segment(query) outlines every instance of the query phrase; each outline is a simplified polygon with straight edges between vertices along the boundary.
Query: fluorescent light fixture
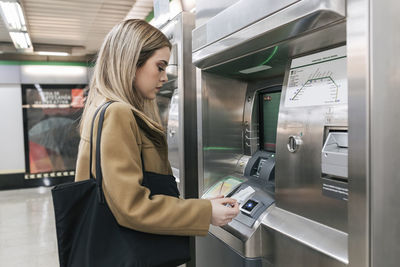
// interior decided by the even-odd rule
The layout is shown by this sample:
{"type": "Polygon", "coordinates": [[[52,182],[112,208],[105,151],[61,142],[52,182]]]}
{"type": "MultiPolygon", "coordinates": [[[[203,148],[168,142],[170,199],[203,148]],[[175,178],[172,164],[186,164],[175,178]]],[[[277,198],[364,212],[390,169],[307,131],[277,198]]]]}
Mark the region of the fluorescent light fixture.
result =
{"type": "Polygon", "coordinates": [[[11,39],[12,39],[14,44],[17,49],[27,49],[33,46],[32,45],[28,32],[10,32],[11,39]]]}
{"type": "Polygon", "coordinates": [[[48,56],[67,56],[70,54],[66,52],[59,52],[43,51],[39,51],[37,52],[36,53],[36,54],[48,56]]]}
{"type": "Polygon", "coordinates": [[[20,3],[16,1],[0,1],[0,12],[2,17],[9,32],[11,38],[16,48],[25,50],[27,49],[32,50],[32,44],[29,35],[27,31],[26,23],[22,9],[20,3]]]}
{"type": "Polygon", "coordinates": [[[60,77],[58,76],[74,79],[74,78],[78,79],[82,77],[87,77],[87,68],[83,66],[70,66],[48,65],[25,65],[21,67],[21,74],[30,77],[35,77],[39,79],[43,78],[56,77],[60,77]]]}
{"type": "Polygon", "coordinates": [[[241,70],[239,72],[243,74],[249,74],[262,71],[265,70],[270,69],[273,67],[266,65],[260,65],[258,66],[257,66],[241,70]]]}
{"type": "Polygon", "coordinates": [[[27,30],[25,21],[21,6],[18,2],[2,1],[1,0],[0,5],[1,11],[7,27],[9,31],[25,31],[27,30]]]}

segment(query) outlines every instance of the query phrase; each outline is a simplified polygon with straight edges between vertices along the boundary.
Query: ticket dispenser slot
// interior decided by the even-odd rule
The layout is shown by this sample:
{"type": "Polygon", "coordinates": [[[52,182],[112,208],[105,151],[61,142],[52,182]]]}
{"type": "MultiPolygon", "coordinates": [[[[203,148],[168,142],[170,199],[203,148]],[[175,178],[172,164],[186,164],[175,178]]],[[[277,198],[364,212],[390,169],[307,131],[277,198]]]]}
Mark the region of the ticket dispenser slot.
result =
{"type": "Polygon", "coordinates": [[[323,195],[334,198],[347,201],[348,197],[348,135],[347,130],[342,130],[338,131],[332,130],[334,131],[328,131],[321,153],[321,166],[322,188],[323,195]]]}
{"type": "Polygon", "coordinates": [[[347,180],[348,174],[348,132],[329,132],[325,142],[322,150],[321,163],[321,167],[323,176],[327,177],[347,180]]]}

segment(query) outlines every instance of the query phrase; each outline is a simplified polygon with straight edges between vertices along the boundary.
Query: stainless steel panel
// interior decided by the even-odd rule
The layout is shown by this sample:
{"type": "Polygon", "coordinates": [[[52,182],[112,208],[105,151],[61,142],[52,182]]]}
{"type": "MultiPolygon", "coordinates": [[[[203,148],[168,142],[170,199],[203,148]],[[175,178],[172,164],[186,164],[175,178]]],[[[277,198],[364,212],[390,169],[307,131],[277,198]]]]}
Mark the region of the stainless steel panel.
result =
{"type": "MultiPolygon", "coordinates": [[[[253,0],[240,0],[222,11],[212,18],[210,18],[204,26],[205,28],[205,38],[200,42],[196,39],[194,39],[194,50],[214,42],[243,28],[265,17],[270,15],[291,4],[300,0],[292,0],[270,1],[266,6],[265,1],[253,0]],[[235,17],[236,19],[232,20],[228,20],[225,18],[230,18],[235,17]]],[[[198,36],[195,29],[194,36],[198,36]]]]}
{"type": "MultiPolygon", "coordinates": [[[[197,35],[196,29],[193,33],[194,50],[193,57],[193,61],[197,67],[204,68],[213,66],[232,59],[270,46],[275,43],[279,43],[294,37],[328,25],[345,17],[345,0],[336,1],[326,0],[322,1],[312,0],[302,0],[278,12],[220,40],[202,48],[196,43],[197,35]]],[[[204,30],[200,30],[199,34],[204,34],[204,30]]],[[[217,27],[214,31],[218,31],[217,27]]],[[[235,16],[240,16],[240,13],[235,16]]]]}
{"type": "Polygon", "coordinates": [[[208,20],[216,15],[239,0],[217,0],[219,1],[211,0],[196,0],[196,27],[198,27],[202,25],[208,21],[208,20]]]}
{"type": "Polygon", "coordinates": [[[294,266],[311,267],[343,267],[347,266],[347,265],[332,258],[310,247],[301,244],[287,236],[283,235],[278,232],[273,232],[273,236],[274,240],[273,247],[276,252],[273,257],[272,265],[276,267],[290,267],[294,266]]]}
{"type": "MultiPolygon", "coordinates": [[[[199,67],[197,85],[199,144],[199,178],[203,192],[223,176],[242,169],[237,166],[257,149],[257,136],[255,91],[261,83],[280,83],[289,63],[289,58],[342,45],[346,43],[345,1],[312,1],[302,0],[278,12],[220,40],[194,52],[194,63],[199,67]],[[240,73],[241,70],[259,65],[260,57],[264,61],[269,57],[268,64],[271,68],[256,73],[246,74],[240,73]],[[250,147],[246,148],[246,124],[249,129],[250,147]],[[242,129],[240,137],[240,121],[242,129]]],[[[342,106],[305,108],[294,112],[287,109],[280,113],[278,122],[277,157],[276,173],[275,177],[277,189],[277,208],[287,209],[285,218],[273,215],[260,233],[258,246],[246,252],[246,234],[224,227],[213,233],[242,255],[255,256],[260,252],[264,258],[278,266],[346,266],[348,261],[347,248],[347,203],[343,201],[322,196],[321,161],[321,152],[326,130],[324,126],[347,127],[347,105],[342,106]],[[299,150],[302,160],[294,159],[286,149],[287,135],[299,135],[299,131],[308,135],[302,139],[306,147],[299,150]],[[269,239],[268,246],[262,244],[269,239]],[[297,175],[298,180],[292,179],[297,175]]]]}
{"type": "Polygon", "coordinates": [[[170,107],[167,126],[167,138],[169,145],[169,158],[174,175],[179,181],[179,186],[182,196],[187,197],[198,197],[197,160],[197,148],[196,144],[197,140],[196,129],[196,108],[195,73],[194,67],[191,62],[191,32],[194,27],[194,15],[187,12],[182,12],[162,27],[161,29],[168,38],[172,44],[171,56],[167,72],[170,81],[164,85],[160,93],[165,97],[171,98],[172,103],[168,106],[170,107]],[[174,96],[171,95],[174,91],[174,96]]]}
{"type": "Polygon", "coordinates": [[[282,93],[278,123],[276,162],[276,202],[278,207],[327,225],[345,232],[347,232],[347,202],[331,198],[322,195],[321,162],[321,154],[324,138],[324,134],[325,126],[347,126],[347,105],[314,106],[293,108],[285,106],[286,91],[288,76],[287,72],[282,93]],[[302,144],[301,148],[296,153],[292,153],[288,150],[287,145],[290,136],[301,136],[302,144]]]}
{"type": "Polygon", "coordinates": [[[262,219],[266,217],[270,211],[269,207],[259,218],[251,228],[248,227],[236,220],[234,220],[226,226],[220,227],[210,226],[209,232],[216,237],[227,244],[234,251],[243,257],[250,258],[259,258],[272,259],[274,250],[273,247],[273,238],[269,231],[263,231],[261,225],[262,219]]]}
{"type": "Polygon", "coordinates": [[[171,97],[163,96],[165,95],[158,94],[156,98],[157,105],[158,107],[161,120],[164,129],[167,129],[168,121],[169,106],[171,101],[171,97]]]}
{"type": "Polygon", "coordinates": [[[400,26],[400,19],[399,15],[400,1],[370,1],[369,35],[370,49],[369,53],[370,59],[370,138],[370,186],[371,254],[371,266],[377,267],[381,266],[390,267],[399,266],[400,262],[400,199],[399,195],[400,185],[400,174],[398,166],[400,159],[399,153],[400,149],[400,108],[399,104],[400,94],[400,39],[398,34],[400,26]]]}
{"type": "Polygon", "coordinates": [[[349,216],[348,220],[349,224],[349,266],[354,267],[366,267],[371,266],[369,257],[370,237],[369,239],[370,225],[369,220],[370,212],[369,208],[370,173],[369,169],[370,159],[370,135],[369,131],[370,125],[369,113],[370,105],[370,68],[371,64],[370,60],[370,37],[369,28],[370,0],[348,0],[347,9],[348,14],[347,21],[347,45],[348,67],[349,107],[349,191],[348,212],[349,216]]]}
{"type": "MultiPolygon", "coordinates": [[[[204,162],[203,143],[203,103],[207,103],[206,99],[203,95],[203,90],[202,86],[205,82],[202,77],[202,73],[201,69],[196,68],[196,113],[197,145],[197,153],[198,171],[197,175],[198,179],[198,193],[197,197],[200,198],[203,194],[205,192],[204,187],[204,162]]],[[[207,106],[204,106],[205,111],[206,113],[207,106]]],[[[206,135],[206,132],[204,132],[204,135],[206,135]]]]}
{"type": "MultiPolygon", "coordinates": [[[[339,231],[325,225],[311,221],[305,218],[276,207],[275,206],[271,206],[267,215],[262,220],[262,226],[266,228],[262,230],[277,232],[277,240],[282,235],[288,238],[296,241],[303,246],[306,246],[316,251],[336,260],[333,266],[345,266],[348,262],[348,257],[347,242],[348,236],[345,232],[339,231]],[[338,264],[337,260],[342,263],[343,264],[338,264]]],[[[293,264],[300,266],[322,266],[320,265],[304,265],[298,264],[296,258],[287,259],[277,256],[275,259],[286,263],[291,262],[291,264],[285,266],[294,266],[293,264]]],[[[282,253],[275,247],[273,251],[276,253],[282,253]]]]}
{"type": "MultiPolygon", "coordinates": [[[[281,110],[279,117],[279,121],[277,141],[276,184],[276,196],[277,206],[303,216],[346,232],[347,230],[347,202],[325,197],[322,195],[321,166],[321,154],[325,119],[325,115],[330,108],[312,108],[303,112],[299,111],[290,112],[281,110]],[[302,139],[303,143],[302,147],[295,153],[290,153],[287,148],[288,136],[295,135],[303,134],[302,139]]],[[[338,118],[338,125],[342,126],[348,123],[338,118]]]]}
{"type": "Polygon", "coordinates": [[[201,141],[202,145],[200,158],[201,157],[203,162],[202,173],[199,173],[199,179],[202,180],[203,186],[200,192],[203,193],[220,178],[234,172],[237,162],[243,153],[242,140],[243,128],[242,122],[243,118],[244,98],[246,91],[247,83],[242,81],[204,72],[201,75],[201,103],[202,119],[200,131],[201,131],[201,141]],[[228,90],[220,90],[225,87],[228,90]]]}
{"type": "Polygon", "coordinates": [[[168,154],[168,156],[174,175],[180,183],[180,170],[181,168],[180,163],[179,142],[180,138],[179,127],[179,93],[177,88],[174,92],[172,97],[170,101],[170,105],[168,117],[167,130],[168,154]]]}

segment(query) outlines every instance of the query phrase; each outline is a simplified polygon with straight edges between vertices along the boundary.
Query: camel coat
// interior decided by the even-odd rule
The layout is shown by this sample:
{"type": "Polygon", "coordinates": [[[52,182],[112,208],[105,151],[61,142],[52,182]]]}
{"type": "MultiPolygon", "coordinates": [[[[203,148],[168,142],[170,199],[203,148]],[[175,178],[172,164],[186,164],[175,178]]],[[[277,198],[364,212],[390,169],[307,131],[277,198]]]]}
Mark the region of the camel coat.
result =
{"type": "MultiPolygon", "coordinates": [[[[149,198],[150,190],[140,184],[143,178],[140,152],[142,152],[145,171],[163,174],[172,174],[168,158],[168,147],[156,147],[145,135],[138,126],[132,110],[128,105],[114,101],[106,110],[101,139],[101,163],[103,175],[103,190],[107,204],[120,225],[129,228],[149,233],[175,235],[207,235],[211,218],[211,201],[202,199],[193,199],[185,200],[163,195],[155,195],[149,198]]],[[[79,146],[75,181],[89,179],[89,161],[91,121],[95,111],[105,99],[96,99],[89,109],[87,119],[83,123],[83,129],[79,146]]],[[[92,171],[95,176],[95,142],[94,142],[92,171]]],[[[96,136],[99,113],[96,117],[94,132],[94,139],[96,136]]]]}

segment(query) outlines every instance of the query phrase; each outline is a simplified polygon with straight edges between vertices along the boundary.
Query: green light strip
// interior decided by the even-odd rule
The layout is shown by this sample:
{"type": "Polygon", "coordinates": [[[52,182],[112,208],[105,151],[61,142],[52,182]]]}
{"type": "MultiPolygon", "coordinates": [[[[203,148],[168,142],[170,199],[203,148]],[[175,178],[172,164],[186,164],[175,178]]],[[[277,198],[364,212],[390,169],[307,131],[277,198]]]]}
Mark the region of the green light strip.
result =
{"type": "Polygon", "coordinates": [[[215,150],[226,151],[237,150],[236,148],[226,147],[205,147],[204,146],[203,151],[215,150]]]}
{"type": "Polygon", "coordinates": [[[278,46],[275,46],[274,49],[270,55],[265,61],[260,64],[260,65],[264,65],[270,61],[276,53],[278,49],[278,46]]]}

